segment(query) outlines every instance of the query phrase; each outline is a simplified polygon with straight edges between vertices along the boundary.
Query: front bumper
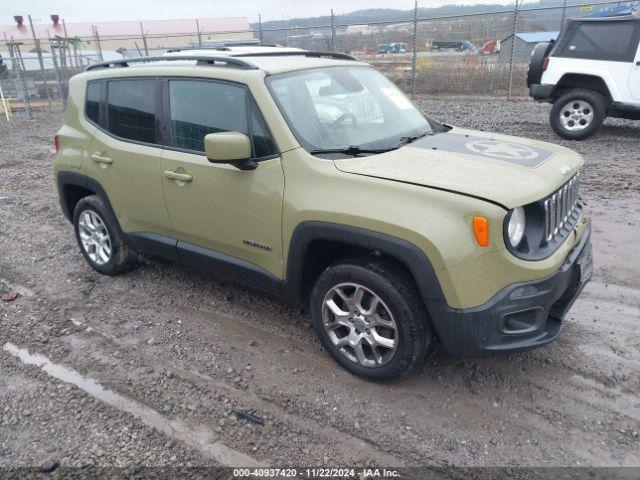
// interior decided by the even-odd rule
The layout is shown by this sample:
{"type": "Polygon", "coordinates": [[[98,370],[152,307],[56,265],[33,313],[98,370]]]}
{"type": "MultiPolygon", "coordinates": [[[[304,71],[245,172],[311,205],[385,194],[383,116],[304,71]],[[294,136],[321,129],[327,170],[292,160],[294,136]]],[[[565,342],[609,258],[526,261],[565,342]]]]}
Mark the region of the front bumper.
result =
{"type": "Polygon", "coordinates": [[[586,228],[580,241],[571,251],[558,271],[554,274],[542,280],[524,282],[508,286],[482,306],[469,309],[453,309],[441,301],[430,303],[428,307],[441,343],[448,354],[455,357],[483,357],[529,350],[546,344],[556,339],[562,330],[564,317],[592,275],[592,251],[590,239],[591,228],[589,223],[586,228]]]}
{"type": "Polygon", "coordinates": [[[539,101],[545,101],[550,99],[554,90],[555,85],[540,84],[532,84],[529,88],[530,92],[530,96],[539,101]]]}

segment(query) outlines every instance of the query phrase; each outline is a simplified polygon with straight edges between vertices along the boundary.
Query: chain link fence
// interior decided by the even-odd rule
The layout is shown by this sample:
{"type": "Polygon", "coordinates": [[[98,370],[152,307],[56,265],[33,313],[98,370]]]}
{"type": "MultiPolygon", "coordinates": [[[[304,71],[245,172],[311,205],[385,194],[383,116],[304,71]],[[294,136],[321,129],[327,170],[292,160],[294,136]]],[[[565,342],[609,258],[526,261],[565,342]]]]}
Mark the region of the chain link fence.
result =
{"type": "MultiPolygon", "coordinates": [[[[38,109],[62,110],[65,104],[69,78],[94,63],[132,57],[163,55],[168,50],[174,48],[213,48],[233,44],[278,45],[316,51],[329,51],[346,53],[377,67],[409,94],[491,96],[513,99],[527,97],[526,76],[529,57],[537,43],[555,39],[565,19],[595,15],[606,15],[608,10],[619,7],[622,2],[601,2],[593,4],[579,4],[544,6],[531,0],[518,0],[513,6],[481,5],[473,13],[425,16],[416,2],[405,20],[342,23],[332,10],[316,25],[297,25],[291,20],[277,22],[277,28],[268,27],[275,22],[263,23],[260,17],[250,30],[208,32],[200,29],[198,20],[194,20],[194,31],[180,34],[147,34],[141,22],[140,35],[102,36],[95,25],[88,36],[69,38],[59,36],[18,42],[11,38],[4,37],[4,50],[0,47],[5,69],[0,63],[0,114],[7,119],[17,115],[29,117],[38,109]]],[[[637,6],[637,1],[624,3],[637,6]]]]}

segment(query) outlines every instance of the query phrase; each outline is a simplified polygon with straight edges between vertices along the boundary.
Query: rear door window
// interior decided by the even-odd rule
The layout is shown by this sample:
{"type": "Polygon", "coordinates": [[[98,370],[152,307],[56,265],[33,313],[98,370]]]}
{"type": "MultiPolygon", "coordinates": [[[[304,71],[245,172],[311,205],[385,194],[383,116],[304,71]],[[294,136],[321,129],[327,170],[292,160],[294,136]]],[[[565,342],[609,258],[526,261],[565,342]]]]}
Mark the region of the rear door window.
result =
{"type": "Polygon", "coordinates": [[[607,61],[630,62],[634,60],[640,34],[640,23],[629,21],[618,21],[614,22],[599,22],[571,23],[556,56],[570,58],[587,59],[607,61]]]}
{"type": "Polygon", "coordinates": [[[157,81],[153,79],[128,79],[108,81],[107,100],[107,130],[114,135],[126,139],[146,143],[156,143],[156,127],[157,81]]]}

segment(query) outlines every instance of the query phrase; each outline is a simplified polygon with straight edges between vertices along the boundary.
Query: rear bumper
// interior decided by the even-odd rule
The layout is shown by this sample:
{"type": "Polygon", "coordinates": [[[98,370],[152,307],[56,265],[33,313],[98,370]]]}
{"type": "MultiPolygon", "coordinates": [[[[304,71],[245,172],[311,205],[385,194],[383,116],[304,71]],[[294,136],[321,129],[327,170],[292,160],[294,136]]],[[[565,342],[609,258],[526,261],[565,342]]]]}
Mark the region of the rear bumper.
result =
{"type": "Polygon", "coordinates": [[[529,88],[530,92],[530,96],[536,100],[541,101],[549,100],[551,97],[555,87],[554,85],[536,84],[532,84],[529,88]]]}
{"type": "Polygon", "coordinates": [[[556,339],[562,331],[564,317],[592,275],[592,258],[590,237],[591,229],[588,225],[579,244],[573,248],[558,271],[545,279],[514,284],[505,288],[484,305],[470,309],[453,309],[441,302],[432,302],[428,306],[441,343],[448,354],[455,357],[484,357],[519,352],[542,346],[556,339]]]}

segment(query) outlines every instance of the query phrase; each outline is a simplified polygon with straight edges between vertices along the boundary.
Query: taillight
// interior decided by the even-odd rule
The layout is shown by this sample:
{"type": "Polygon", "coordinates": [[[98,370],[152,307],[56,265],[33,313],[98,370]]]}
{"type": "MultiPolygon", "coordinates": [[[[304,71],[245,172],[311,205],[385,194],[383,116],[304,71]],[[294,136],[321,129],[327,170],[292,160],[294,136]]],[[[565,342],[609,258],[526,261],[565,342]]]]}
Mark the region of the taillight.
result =
{"type": "Polygon", "coordinates": [[[542,71],[546,71],[547,67],[548,67],[549,59],[548,57],[545,57],[542,62],[542,71]]]}
{"type": "Polygon", "coordinates": [[[57,135],[54,137],[54,141],[56,153],[59,153],[60,149],[60,140],[58,136],[57,135]]]}

